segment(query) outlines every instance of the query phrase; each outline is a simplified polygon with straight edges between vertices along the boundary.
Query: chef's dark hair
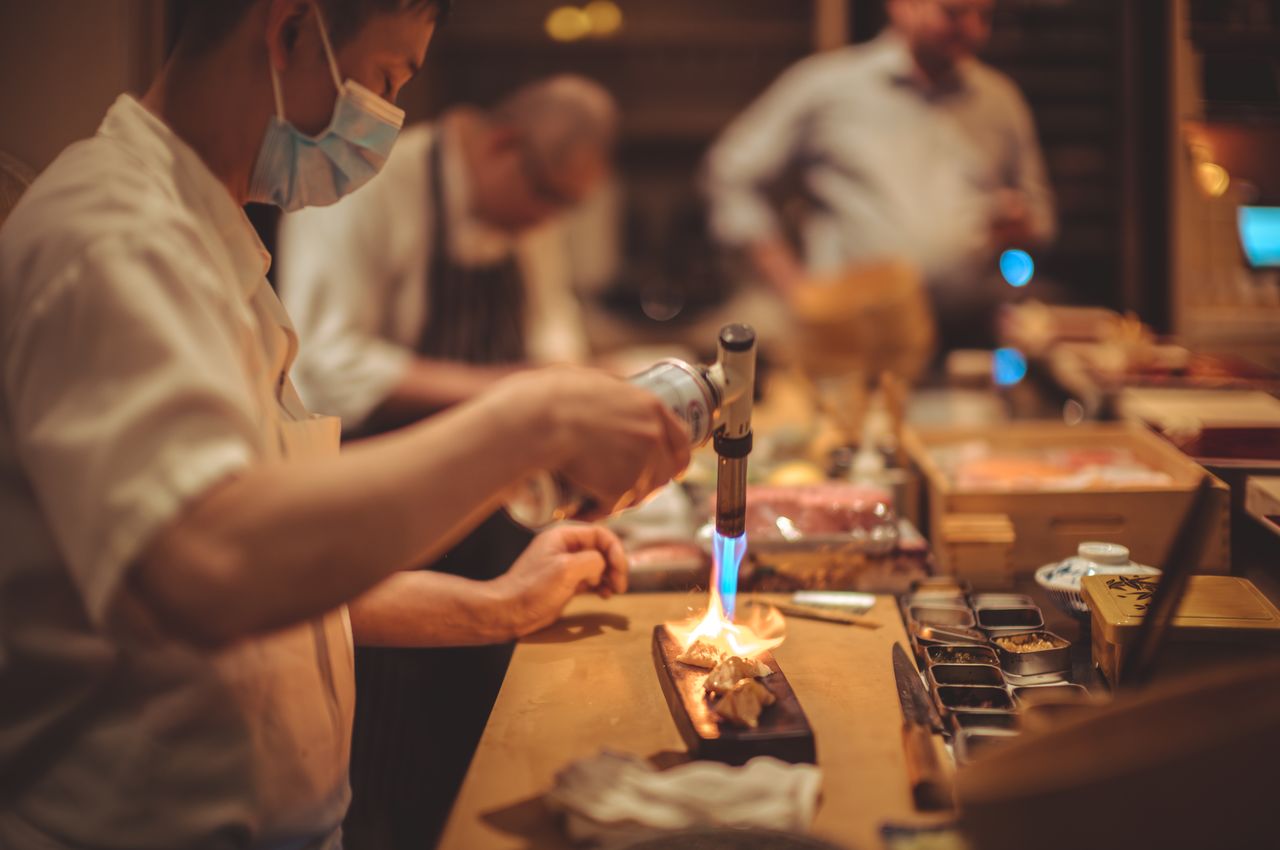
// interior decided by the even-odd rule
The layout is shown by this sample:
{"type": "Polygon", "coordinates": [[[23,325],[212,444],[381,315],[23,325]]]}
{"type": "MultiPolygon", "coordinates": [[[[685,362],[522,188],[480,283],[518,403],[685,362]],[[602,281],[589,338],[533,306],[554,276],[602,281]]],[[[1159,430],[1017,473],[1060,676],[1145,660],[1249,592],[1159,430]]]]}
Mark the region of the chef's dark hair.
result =
{"type": "MultiPolygon", "coordinates": [[[[253,5],[262,0],[170,0],[172,48],[190,56],[199,55],[220,43],[234,28],[253,5]]],[[[373,15],[420,9],[434,11],[437,23],[441,23],[451,10],[454,0],[316,0],[335,44],[342,44],[357,33],[373,15]]]]}

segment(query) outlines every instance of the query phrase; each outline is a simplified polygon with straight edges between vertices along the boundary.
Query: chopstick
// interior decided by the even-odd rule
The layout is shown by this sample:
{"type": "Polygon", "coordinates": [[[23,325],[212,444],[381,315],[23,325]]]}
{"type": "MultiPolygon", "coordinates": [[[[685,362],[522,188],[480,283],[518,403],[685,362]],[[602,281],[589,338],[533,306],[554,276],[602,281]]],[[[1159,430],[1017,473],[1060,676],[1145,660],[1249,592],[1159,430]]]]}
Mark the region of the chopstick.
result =
{"type": "Polygon", "coordinates": [[[1124,686],[1138,688],[1148,683],[1154,674],[1158,656],[1166,635],[1186,590],[1191,575],[1198,565],[1206,541],[1213,526],[1212,515],[1205,510],[1213,482],[1208,474],[1201,477],[1162,570],[1147,610],[1139,626],[1125,663],[1124,686]]]}
{"type": "Polygon", "coordinates": [[[883,624],[873,618],[848,613],[832,609],[786,602],[775,602],[773,606],[786,615],[846,625],[853,625],[871,629],[880,629],[883,624]]]}

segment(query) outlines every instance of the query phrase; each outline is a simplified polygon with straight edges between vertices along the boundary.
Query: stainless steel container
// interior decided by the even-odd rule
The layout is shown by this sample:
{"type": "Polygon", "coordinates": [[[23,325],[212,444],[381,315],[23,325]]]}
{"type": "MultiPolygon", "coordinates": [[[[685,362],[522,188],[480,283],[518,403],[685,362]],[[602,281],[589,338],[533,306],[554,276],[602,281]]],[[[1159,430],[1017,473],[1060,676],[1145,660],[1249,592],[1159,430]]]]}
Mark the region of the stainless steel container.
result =
{"type": "Polygon", "coordinates": [[[939,685],[933,689],[934,699],[940,711],[945,714],[954,709],[977,713],[984,712],[1010,712],[1015,709],[1008,690],[1002,687],[973,685],[939,685]]]}
{"type": "Polygon", "coordinates": [[[1003,593],[977,593],[970,596],[970,602],[973,608],[1003,608],[1036,607],[1035,601],[1029,596],[1023,594],[1003,593]]]}
{"type": "Polygon", "coordinates": [[[1061,684],[1026,686],[1017,686],[1012,689],[1015,702],[1020,707],[1045,701],[1060,702],[1088,700],[1089,691],[1080,684],[1061,684]]]}
{"type": "Polygon", "coordinates": [[[976,621],[979,628],[991,635],[1039,630],[1044,627],[1043,613],[1035,605],[1016,607],[985,607],[976,609],[976,621]]]}
{"type": "Polygon", "coordinates": [[[932,606],[955,607],[968,607],[968,599],[965,593],[958,589],[938,589],[921,591],[907,595],[904,601],[909,606],[916,606],[927,607],[932,606]]]}
{"type": "Polygon", "coordinates": [[[1019,633],[993,635],[992,642],[1005,672],[1017,676],[1033,676],[1070,670],[1070,641],[1050,632],[1039,630],[1019,633]],[[1010,648],[1033,640],[1037,640],[1051,645],[1043,648],[1022,650],[1010,648]]]}
{"type": "Polygon", "coordinates": [[[950,685],[987,685],[999,687],[1005,687],[1005,680],[998,666],[981,664],[935,664],[928,668],[927,676],[931,687],[950,685]]]}
{"type": "Polygon", "coordinates": [[[952,606],[910,606],[909,615],[912,620],[923,625],[938,626],[959,626],[969,628],[975,626],[975,620],[973,612],[968,607],[952,606]]]}
{"type": "Polygon", "coordinates": [[[963,729],[956,734],[954,742],[957,760],[963,764],[971,761],[989,748],[1006,744],[1012,739],[1018,737],[1019,733],[1015,730],[976,727],[963,729]]]}
{"type": "Polygon", "coordinates": [[[1021,725],[1020,715],[1012,712],[973,712],[960,709],[950,711],[950,719],[953,733],[958,733],[961,729],[978,728],[989,728],[1011,730],[1019,729],[1021,725]]]}

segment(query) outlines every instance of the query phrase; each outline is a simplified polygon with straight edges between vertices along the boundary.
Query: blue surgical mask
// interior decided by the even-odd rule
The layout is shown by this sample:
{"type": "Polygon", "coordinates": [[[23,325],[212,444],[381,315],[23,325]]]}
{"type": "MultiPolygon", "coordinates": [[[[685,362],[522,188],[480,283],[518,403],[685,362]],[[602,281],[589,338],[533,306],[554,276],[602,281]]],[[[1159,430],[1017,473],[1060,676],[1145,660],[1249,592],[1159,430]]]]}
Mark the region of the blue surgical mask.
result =
{"type": "Polygon", "coordinates": [[[372,179],[385,163],[404,120],[405,112],[353,80],[342,80],[320,9],[315,8],[319,30],[338,95],[329,127],[314,138],[302,133],[285,118],[281,86],[274,65],[271,69],[276,111],[267,128],[250,181],[248,200],[274,204],[286,211],[332,204],[372,179]]]}

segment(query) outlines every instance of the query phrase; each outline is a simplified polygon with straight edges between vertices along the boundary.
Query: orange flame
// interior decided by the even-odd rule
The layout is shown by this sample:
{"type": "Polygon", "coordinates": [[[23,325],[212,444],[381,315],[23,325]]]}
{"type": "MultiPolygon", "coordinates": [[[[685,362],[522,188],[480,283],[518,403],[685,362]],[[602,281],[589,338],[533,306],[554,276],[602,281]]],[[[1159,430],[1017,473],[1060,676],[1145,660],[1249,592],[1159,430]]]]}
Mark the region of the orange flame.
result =
{"type": "Polygon", "coordinates": [[[751,601],[739,608],[737,621],[730,621],[725,615],[719,592],[713,582],[710,592],[708,609],[702,614],[694,616],[684,621],[664,624],[670,635],[683,649],[700,640],[710,644],[724,653],[751,658],[779,645],[785,640],[785,617],[772,605],[751,601]]]}

